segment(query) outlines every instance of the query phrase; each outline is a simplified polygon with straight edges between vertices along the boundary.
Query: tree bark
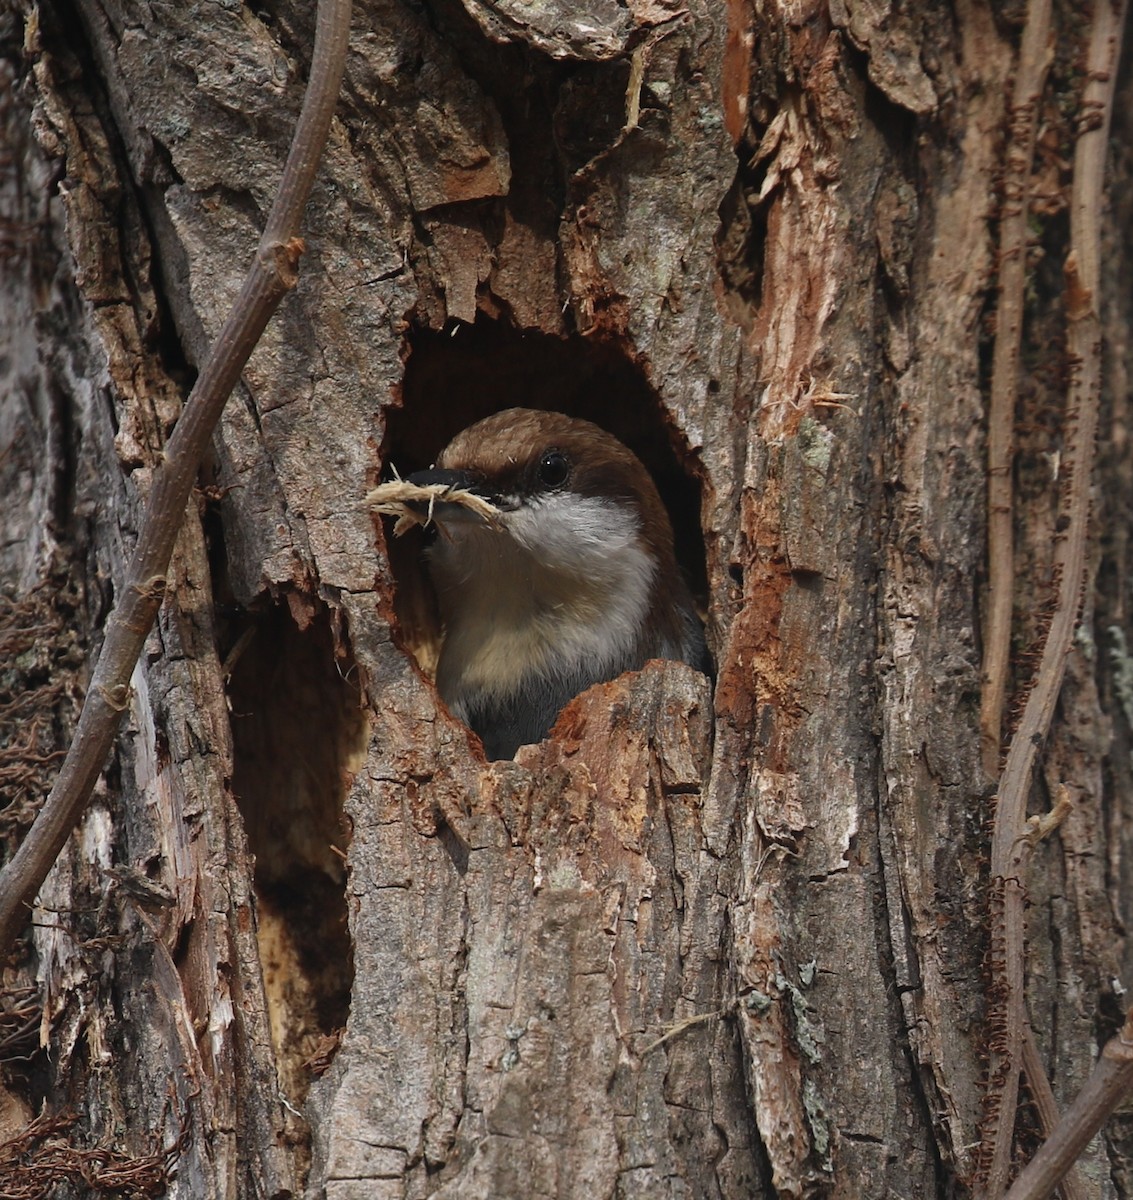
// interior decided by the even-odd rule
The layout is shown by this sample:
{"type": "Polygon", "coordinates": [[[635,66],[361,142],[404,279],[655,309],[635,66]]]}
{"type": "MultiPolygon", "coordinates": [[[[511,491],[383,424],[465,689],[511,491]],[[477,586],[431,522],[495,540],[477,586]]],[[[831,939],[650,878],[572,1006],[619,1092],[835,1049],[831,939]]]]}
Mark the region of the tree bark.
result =
{"type": "MultiPolygon", "coordinates": [[[[988,365],[996,329],[997,239],[1022,10],[956,4],[950,11],[809,4],[388,2],[358,3],[343,96],[309,212],[302,272],[231,398],[174,556],[168,596],[134,677],[127,724],[90,808],[37,900],[26,944],[6,969],[0,1044],[7,1047],[0,1138],[23,1137],[8,1189],[50,1169],[76,1192],[134,1174],[175,1197],[942,1197],[978,1193],[993,985],[987,860],[995,783],[981,749],[980,700],[986,591],[988,365]],[[672,511],[683,566],[704,604],[716,678],[658,662],[574,700],[546,742],[490,764],[429,683],[438,635],[415,532],[399,540],[362,503],[382,473],[426,466],[455,431],[512,404],[595,418],[640,453],[672,511]]],[[[0,689],[6,847],[25,830],[73,721],[165,438],[243,276],[279,177],[309,64],[313,5],[161,5],[73,0],[0,15],[0,482],[0,689]]],[[[1129,559],[1133,85],[1126,65],[1115,107],[1103,280],[1103,417],[1083,614],[1030,808],[1042,814],[1066,785],[1070,814],[1036,849],[1028,885],[1028,1012],[1057,1101],[1066,1107],[1124,1014],[1133,887],[1129,559]]],[[[1066,386],[1066,198],[1089,13],[1059,6],[1029,185],[1028,281],[1015,427],[1012,699],[1025,696],[1051,596],[1066,386]]],[[[1080,1163],[1087,1196],[1130,1195],[1130,1128],[1119,1114],[1080,1163]]],[[[1026,1106],[1016,1122],[1015,1169],[1034,1152],[1039,1127],[1026,1106]]]]}

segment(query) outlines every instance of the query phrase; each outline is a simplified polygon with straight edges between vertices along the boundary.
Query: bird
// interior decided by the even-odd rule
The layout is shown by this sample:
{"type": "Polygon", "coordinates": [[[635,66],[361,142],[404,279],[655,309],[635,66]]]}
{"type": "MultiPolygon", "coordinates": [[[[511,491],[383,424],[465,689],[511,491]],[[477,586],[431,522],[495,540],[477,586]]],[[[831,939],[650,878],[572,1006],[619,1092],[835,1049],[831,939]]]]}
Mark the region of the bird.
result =
{"type": "Polygon", "coordinates": [[[520,746],[544,740],[565,704],[593,684],[610,680],[655,658],[681,661],[709,674],[710,662],[702,624],[676,561],[671,523],[652,479],[641,461],[615,437],[592,422],[551,411],[510,408],[466,427],[441,451],[433,468],[408,476],[409,483],[465,489],[488,501],[498,512],[490,518],[442,497],[430,507],[439,533],[424,554],[444,627],[435,684],[449,710],[480,736],[488,761],[512,758],[520,746]]]}

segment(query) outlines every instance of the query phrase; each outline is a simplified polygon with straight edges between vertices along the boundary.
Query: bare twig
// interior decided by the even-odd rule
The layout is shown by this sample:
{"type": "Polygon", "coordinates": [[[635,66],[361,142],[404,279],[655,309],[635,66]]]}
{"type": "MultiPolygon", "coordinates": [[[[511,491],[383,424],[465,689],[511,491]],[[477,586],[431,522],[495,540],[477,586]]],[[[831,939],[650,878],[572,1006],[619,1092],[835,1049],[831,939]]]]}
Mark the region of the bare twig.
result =
{"type": "MultiPolygon", "coordinates": [[[[1032,1029],[1028,1023],[1024,1031],[1022,1065],[1044,1137],[1048,1137],[1057,1126],[1061,1118],[1032,1029]]],[[[1087,1193],[1076,1167],[1071,1163],[1067,1168],[1061,1183],[1060,1192],[1063,1200],[1086,1200],[1087,1193]]]]}
{"type": "Polygon", "coordinates": [[[1084,573],[1089,499],[1100,390],[1100,324],[1096,305],[1099,283],[1100,231],[1105,155],[1125,0],[1096,0],[1075,154],[1071,210],[1071,246],[1065,267],[1071,378],[1067,405],[1063,476],[1062,533],[1054,548],[1053,563],[1058,585],[1056,604],[1035,681],[1009,749],[999,789],[991,851],[993,946],[1001,947],[992,966],[997,975],[993,992],[993,1027],[989,1071],[990,1119],[985,1146],[988,1166],[984,1195],[993,1200],[1004,1196],[1010,1169],[1021,1056],[1026,1022],[1024,984],[1024,878],[1030,845],[1025,833],[1026,801],[1037,751],[1049,729],[1079,611],[1084,573]]]}
{"type": "MultiPolygon", "coordinates": [[[[1022,1045],[1022,1068],[1039,1120],[1041,1132],[1045,1138],[1055,1129],[1060,1119],[1057,1103],[1045,1069],[1033,1030],[1028,1021],[1024,1026],[1022,1045]]],[[[1070,791],[1063,783],[1056,790],[1055,805],[1049,813],[1027,819],[1024,836],[1033,846],[1060,826],[1073,809],[1070,791]]],[[[1086,1200],[1086,1191],[1076,1167],[1070,1164],[1061,1183],[1061,1200],[1086,1200]]]]}
{"type": "Polygon", "coordinates": [[[275,309],[296,280],[297,263],[303,247],[297,233],[331,123],[344,70],[350,23],[350,0],[319,0],[315,40],[309,83],[279,189],[256,254],[240,294],[207,359],[156,470],[144,520],[118,604],[107,627],[105,641],[68,755],[49,797],[20,848],[0,877],[0,957],[6,952],[26,921],[28,907],[81,815],[110,750],[129,699],[129,679],[165,592],[167,568],[197,470],[228,396],[275,309]]]}
{"type": "Polygon", "coordinates": [[[986,777],[993,780],[999,771],[1001,728],[1009,664],[1014,572],[1013,504],[1013,439],[1024,309],[1030,186],[1038,110],[1050,61],[1051,0],[1029,0],[1010,108],[1000,229],[996,327],[988,415],[988,591],[981,703],[981,756],[986,777]]]}
{"type": "Polygon", "coordinates": [[[666,1032],[648,1044],[639,1054],[643,1058],[671,1040],[677,1037],[689,1029],[705,1023],[721,1019],[734,1013],[735,1007],[735,1000],[725,1006],[706,1013],[697,1014],[672,1022],[666,1026],[666,1032]]]}
{"type": "Polygon", "coordinates": [[[1133,1009],[1121,1029],[1105,1046],[1089,1080],[1064,1115],[1055,1130],[1011,1187],[1005,1200],[1042,1200],[1051,1194],[1067,1171],[1121,1100],[1133,1086],[1133,1009]]]}

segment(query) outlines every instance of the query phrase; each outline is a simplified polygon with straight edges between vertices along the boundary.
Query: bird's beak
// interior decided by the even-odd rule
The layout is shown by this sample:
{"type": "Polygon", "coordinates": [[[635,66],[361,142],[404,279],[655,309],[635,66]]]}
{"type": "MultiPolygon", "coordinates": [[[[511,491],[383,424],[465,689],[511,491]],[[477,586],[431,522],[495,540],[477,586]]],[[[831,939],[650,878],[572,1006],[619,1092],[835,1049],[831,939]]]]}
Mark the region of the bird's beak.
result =
{"type": "MultiPolygon", "coordinates": [[[[450,490],[470,492],[484,499],[489,499],[484,494],[479,477],[469,472],[456,470],[429,469],[406,476],[406,482],[419,486],[442,485],[450,490]]],[[[443,522],[484,524],[484,518],[464,504],[456,502],[446,502],[443,495],[438,495],[432,502],[420,501],[408,501],[407,505],[424,516],[429,515],[433,521],[443,522]]]]}

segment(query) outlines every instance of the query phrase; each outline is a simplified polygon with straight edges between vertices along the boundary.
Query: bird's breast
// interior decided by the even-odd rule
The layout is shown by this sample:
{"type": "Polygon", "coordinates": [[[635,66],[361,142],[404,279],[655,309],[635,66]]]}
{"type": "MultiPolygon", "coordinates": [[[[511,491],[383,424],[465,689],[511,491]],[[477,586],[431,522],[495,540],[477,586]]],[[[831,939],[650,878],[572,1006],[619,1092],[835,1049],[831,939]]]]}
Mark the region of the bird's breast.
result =
{"type": "Polygon", "coordinates": [[[544,555],[504,531],[485,529],[439,541],[430,553],[430,565],[446,629],[436,681],[442,695],[458,712],[476,698],[509,696],[534,679],[590,682],[611,677],[632,665],[649,605],[656,567],[635,539],[623,538],[616,554],[592,554],[565,561],[544,555]]]}

